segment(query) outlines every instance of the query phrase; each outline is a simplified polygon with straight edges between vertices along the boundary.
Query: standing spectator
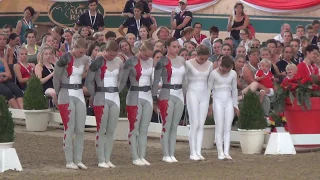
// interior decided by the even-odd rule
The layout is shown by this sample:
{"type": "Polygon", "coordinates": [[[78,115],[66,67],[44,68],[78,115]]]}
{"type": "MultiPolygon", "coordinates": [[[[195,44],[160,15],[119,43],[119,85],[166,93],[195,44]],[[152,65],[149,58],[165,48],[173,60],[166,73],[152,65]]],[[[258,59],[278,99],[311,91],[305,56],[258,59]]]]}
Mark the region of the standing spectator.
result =
{"type": "Polygon", "coordinates": [[[202,28],[202,24],[198,22],[195,22],[193,26],[194,31],[194,35],[193,37],[196,41],[198,46],[207,36],[203,34],[201,34],[202,28]]]}
{"type": "Polygon", "coordinates": [[[181,31],[186,27],[191,26],[192,20],[192,12],[187,10],[187,0],[179,0],[180,13],[179,11],[178,13],[174,11],[171,12],[171,18],[170,23],[171,21],[171,26],[172,30],[175,30],[174,35],[175,38],[178,39],[181,37],[181,31]]]}
{"type": "Polygon", "coordinates": [[[11,25],[5,24],[2,29],[2,33],[8,38],[11,33],[12,33],[13,29],[11,25]]]}
{"type": "Polygon", "coordinates": [[[88,0],[89,8],[90,9],[86,12],[80,15],[80,16],[75,25],[74,29],[77,30],[78,30],[79,27],[86,27],[95,31],[103,31],[104,29],[104,20],[103,15],[97,12],[97,10],[98,0],[88,0]]]}
{"type": "Polygon", "coordinates": [[[234,47],[235,48],[238,46],[241,40],[240,37],[240,30],[247,28],[249,24],[249,16],[245,15],[244,11],[244,7],[242,3],[236,3],[234,7],[234,10],[232,15],[230,15],[227,28],[228,32],[230,32],[230,36],[231,36],[233,41],[234,47]]]}
{"type": "Polygon", "coordinates": [[[40,13],[41,12],[37,12],[31,7],[29,6],[24,9],[23,19],[19,20],[17,23],[16,28],[16,32],[20,37],[21,43],[25,43],[26,41],[25,34],[27,29],[34,29],[34,23],[38,17],[40,13]]]}
{"type": "Polygon", "coordinates": [[[149,33],[151,36],[155,29],[153,25],[149,20],[141,16],[142,10],[143,12],[143,7],[138,3],[137,3],[134,8],[134,17],[131,17],[125,20],[120,26],[118,30],[119,33],[123,36],[125,36],[125,34],[123,30],[124,28],[128,28],[127,33],[131,33],[135,35],[137,38],[139,35],[139,31],[140,27],[145,26],[149,28],[149,33]]]}
{"type": "Polygon", "coordinates": [[[156,30],[158,26],[157,27],[157,22],[154,16],[151,15],[152,7],[152,0],[147,0],[148,5],[150,14],[150,18],[155,27],[156,30]]]}
{"type": "Polygon", "coordinates": [[[318,20],[314,20],[312,23],[312,25],[314,29],[314,34],[315,36],[319,36],[320,21],[318,20]]]}
{"type": "Polygon", "coordinates": [[[134,6],[135,8],[136,4],[140,4],[141,7],[142,5],[142,10],[141,10],[142,12],[141,13],[144,18],[146,18],[150,17],[150,11],[148,3],[144,0],[128,0],[125,5],[124,9],[121,15],[122,16],[128,17],[130,18],[134,16],[134,6]]]}
{"type": "Polygon", "coordinates": [[[311,44],[316,45],[317,45],[317,42],[318,38],[315,34],[314,30],[314,26],[310,24],[306,26],[306,33],[307,39],[308,37],[311,41],[311,44]]]}
{"type": "Polygon", "coordinates": [[[284,39],[284,34],[286,31],[290,31],[291,33],[291,26],[288,24],[286,23],[282,25],[281,28],[281,33],[279,34],[275,37],[273,38],[276,40],[280,41],[282,44],[284,41],[283,37],[284,39]]]}
{"type": "Polygon", "coordinates": [[[209,50],[210,56],[214,55],[213,50],[212,52],[213,48],[213,43],[216,38],[218,38],[219,34],[219,30],[218,27],[214,26],[212,26],[209,31],[210,33],[210,37],[206,38],[202,40],[201,44],[205,45],[209,50]]]}

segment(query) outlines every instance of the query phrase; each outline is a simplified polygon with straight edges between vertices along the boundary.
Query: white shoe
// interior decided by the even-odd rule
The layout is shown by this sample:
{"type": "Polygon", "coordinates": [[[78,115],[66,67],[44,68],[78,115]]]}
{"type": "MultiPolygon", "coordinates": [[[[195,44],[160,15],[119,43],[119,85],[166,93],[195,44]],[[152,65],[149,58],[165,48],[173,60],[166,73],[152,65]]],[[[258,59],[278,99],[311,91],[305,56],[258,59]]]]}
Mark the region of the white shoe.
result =
{"type": "Polygon", "coordinates": [[[72,162],[73,163],[70,163],[66,164],[66,168],[68,169],[72,169],[76,170],[79,169],[77,165],[76,164],[72,162]]]}
{"type": "Polygon", "coordinates": [[[230,155],[226,154],[225,153],[225,158],[229,160],[232,160],[232,157],[230,155]]]}
{"type": "Polygon", "coordinates": [[[162,161],[169,163],[173,163],[174,161],[168,156],[164,157],[163,157],[162,161]]]}
{"type": "Polygon", "coordinates": [[[101,163],[100,164],[99,162],[98,167],[105,168],[110,168],[108,164],[104,162],[101,163]]]}
{"type": "Polygon", "coordinates": [[[201,160],[205,160],[205,158],[201,155],[197,155],[200,159],[201,160]]]}
{"type": "Polygon", "coordinates": [[[139,159],[136,160],[133,160],[133,163],[134,165],[143,166],[146,164],[144,163],[139,159]]]}
{"type": "Polygon", "coordinates": [[[190,156],[190,160],[199,161],[201,159],[199,157],[195,155],[196,156],[190,156]]]}
{"type": "Polygon", "coordinates": [[[113,165],[110,161],[106,164],[111,168],[115,168],[117,166],[113,165]]]}
{"type": "Polygon", "coordinates": [[[150,163],[143,158],[141,160],[144,164],[150,166],[148,165],[152,165],[150,163]]]}
{"type": "Polygon", "coordinates": [[[169,157],[171,158],[173,162],[178,162],[178,160],[173,156],[169,157]]]}
{"type": "Polygon", "coordinates": [[[226,158],[224,154],[220,155],[218,155],[218,159],[220,160],[224,160],[226,158]]]}
{"type": "Polygon", "coordinates": [[[81,162],[77,164],[78,168],[83,169],[87,169],[87,167],[81,162]]]}

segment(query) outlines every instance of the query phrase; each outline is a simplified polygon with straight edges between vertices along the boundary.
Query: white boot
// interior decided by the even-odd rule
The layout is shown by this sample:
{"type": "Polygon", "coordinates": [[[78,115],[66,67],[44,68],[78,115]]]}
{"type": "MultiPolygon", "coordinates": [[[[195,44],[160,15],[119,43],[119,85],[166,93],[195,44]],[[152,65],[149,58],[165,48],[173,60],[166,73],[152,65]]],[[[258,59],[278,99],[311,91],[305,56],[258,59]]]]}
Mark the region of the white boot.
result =
{"type": "Polygon", "coordinates": [[[150,163],[143,158],[141,160],[144,164],[150,166],[148,165],[152,165],[150,163]]]}
{"type": "Polygon", "coordinates": [[[133,163],[134,165],[143,166],[146,164],[144,163],[139,159],[136,160],[133,160],[133,163]]]}
{"type": "Polygon", "coordinates": [[[87,169],[87,167],[81,162],[77,164],[78,168],[83,169],[87,169]]]}
{"type": "Polygon", "coordinates": [[[101,163],[100,164],[99,162],[98,167],[105,168],[110,168],[107,163],[103,162],[101,163]]]}
{"type": "Polygon", "coordinates": [[[164,156],[166,157],[163,157],[162,161],[169,163],[173,163],[175,161],[171,160],[173,159],[168,156],[164,156]]]}
{"type": "Polygon", "coordinates": [[[106,164],[111,168],[115,168],[117,166],[113,165],[110,161],[106,164]]]}
{"type": "Polygon", "coordinates": [[[77,165],[76,164],[72,162],[73,163],[70,163],[66,164],[66,168],[68,169],[72,169],[76,170],[79,169],[77,165]]]}
{"type": "Polygon", "coordinates": [[[171,158],[173,162],[178,162],[178,160],[173,156],[169,157],[171,158]]]}

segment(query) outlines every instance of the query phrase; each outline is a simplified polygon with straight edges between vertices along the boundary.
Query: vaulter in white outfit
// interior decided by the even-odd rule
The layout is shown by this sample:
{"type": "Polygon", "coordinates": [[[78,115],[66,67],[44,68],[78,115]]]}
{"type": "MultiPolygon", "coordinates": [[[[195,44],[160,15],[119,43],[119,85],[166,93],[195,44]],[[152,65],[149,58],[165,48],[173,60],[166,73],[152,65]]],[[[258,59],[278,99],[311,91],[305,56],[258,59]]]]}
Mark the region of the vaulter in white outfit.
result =
{"type": "Polygon", "coordinates": [[[230,142],[230,138],[231,128],[234,117],[235,111],[238,115],[238,103],[237,80],[237,74],[233,69],[233,60],[228,56],[224,56],[221,61],[220,67],[212,71],[209,76],[208,85],[209,92],[213,89],[212,93],[213,95],[213,108],[215,124],[215,137],[218,154],[218,159],[232,159],[229,154],[230,142]],[[222,145],[224,142],[224,150],[222,145]]]}
{"type": "Polygon", "coordinates": [[[207,60],[209,56],[209,51],[207,47],[201,45],[197,47],[197,57],[186,62],[187,72],[187,82],[188,82],[186,98],[187,107],[189,115],[190,127],[189,135],[190,155],[190,160],[204,160],[204,158],[201,154],[201,150],[203,135],[204,124],[207,116],[209,103],[209,94],[207,84],[209,75],[213,68],[213,63],[207,60]]]}

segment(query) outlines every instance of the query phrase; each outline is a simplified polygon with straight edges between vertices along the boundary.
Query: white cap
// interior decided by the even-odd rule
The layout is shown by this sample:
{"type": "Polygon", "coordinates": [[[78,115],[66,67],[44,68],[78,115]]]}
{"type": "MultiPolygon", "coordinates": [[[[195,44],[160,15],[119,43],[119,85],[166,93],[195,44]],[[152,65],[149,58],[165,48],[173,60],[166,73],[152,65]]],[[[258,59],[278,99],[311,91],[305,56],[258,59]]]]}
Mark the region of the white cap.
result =
{"type": "Polygon", "coordinates": [[[182,3],[187,4],[187,0],[179,0],[179,3],[182,3]]]}

